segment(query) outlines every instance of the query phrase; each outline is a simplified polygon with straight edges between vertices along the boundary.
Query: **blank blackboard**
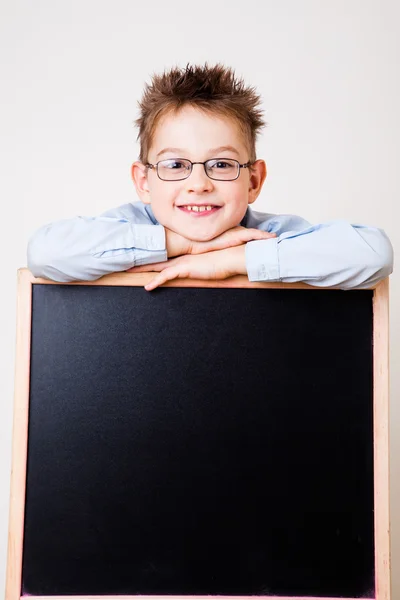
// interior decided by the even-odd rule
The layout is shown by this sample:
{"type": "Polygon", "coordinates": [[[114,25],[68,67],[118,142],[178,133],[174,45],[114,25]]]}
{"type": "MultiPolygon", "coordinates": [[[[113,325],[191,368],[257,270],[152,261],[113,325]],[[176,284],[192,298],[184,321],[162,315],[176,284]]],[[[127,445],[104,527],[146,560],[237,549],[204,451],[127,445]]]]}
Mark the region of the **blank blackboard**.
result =
{"type": "Polygon", "coordinates": [[[377,598],[374,473],[374,290],[321,290],[304,286],[204,287],[166,286],[149,293],[129,274],[118,275],[123,284],[78,284],[31,283],[30,375],[20,595],[43,596],[181,595],[377,598]]]}

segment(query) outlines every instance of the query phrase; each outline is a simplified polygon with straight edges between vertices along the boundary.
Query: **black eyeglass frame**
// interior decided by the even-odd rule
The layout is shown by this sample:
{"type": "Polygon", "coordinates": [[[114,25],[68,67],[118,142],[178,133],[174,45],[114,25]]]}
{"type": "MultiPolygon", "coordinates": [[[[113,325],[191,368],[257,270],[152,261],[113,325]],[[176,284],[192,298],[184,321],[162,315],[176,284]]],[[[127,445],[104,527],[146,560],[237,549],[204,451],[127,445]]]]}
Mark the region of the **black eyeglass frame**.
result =
{"type": "Polygon", "coordinates": [[[160,180],[165,181],[179,181],[187,179],[191,174],[193,169],[193,165],[198,164],[202,164],[205,172],[208,177],[213,180],[220,181],[233,181],[237,180],[240,175],[240,168],[247,168],[253,164],[250,161],[242,164],[235,159],[228,158],[224,157],[225,158],[213,158],[203,162],[193,162],[188,159],[182,158],[177,158],[163,159],[154,164],[148,163],[145,164],[145,167],[151,169],[156,169],[156,173],[160,180]],[[164,179],[159,175],[158,166],[161,163],[168,160],[179,161],[179,160],[188,162],[191,166],[190,172],[187,176],[177,179],[164,179]],[[226,161],[228,160],[234,162],[238,165],[238,173],[236,177],[232,179],[219,179],[212,177],[207,173],[206,164],[212,161],[226,161]]]}

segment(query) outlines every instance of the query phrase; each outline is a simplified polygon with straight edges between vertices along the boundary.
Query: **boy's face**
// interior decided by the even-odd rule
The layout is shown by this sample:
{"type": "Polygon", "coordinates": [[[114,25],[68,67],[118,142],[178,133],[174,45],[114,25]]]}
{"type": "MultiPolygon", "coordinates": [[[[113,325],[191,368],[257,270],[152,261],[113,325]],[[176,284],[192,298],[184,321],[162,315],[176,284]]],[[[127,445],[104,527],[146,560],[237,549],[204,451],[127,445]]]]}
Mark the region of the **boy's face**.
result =
{"type": "MultiPolygon", "coordinates": [[[[207,241],[240,224],[249,203],[254,202],[260,191],[266,175],[265,161],[259,160],[254,165],[254,174],[247,168],[241,168],[239,176],[236,180],[228,181],[213,180],[206,175],[203,165],[195,164],[188,178],[176,181],[164,181],[159,178],[155,169],[146,169],[142,163],[136,162],[132,167],[132,175],[138,195],[144,203],[150,204],[157,220],[167,228],[193,241],[207,241]],[[187,207],[213,206],[212,210],[197,211],[187,207]]],[[[204,161],[214,158],[236,159],[241,164],[249,162],[249,153],[238,126],[234,121],[205,113],[198,109],[186,106],[176,114],[167,114],[156,126],[153,143],[149,151],[148,162],[155,165],[158,161],[173,158],[189,159],[193,162],[204,161]]]]}

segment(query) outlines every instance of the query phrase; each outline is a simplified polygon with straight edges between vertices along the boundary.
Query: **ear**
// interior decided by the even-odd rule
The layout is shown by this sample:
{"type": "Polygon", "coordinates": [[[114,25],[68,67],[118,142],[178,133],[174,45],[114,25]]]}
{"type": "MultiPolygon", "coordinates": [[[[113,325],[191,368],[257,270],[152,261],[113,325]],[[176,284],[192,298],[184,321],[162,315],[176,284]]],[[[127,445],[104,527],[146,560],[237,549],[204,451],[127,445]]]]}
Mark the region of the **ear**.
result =
{"type": "Polygon", "coordinates": [[[150,190],[149,190],[147,174],[147,169],[143,163],[139,161],[132,163],[131,172],[132,179],[136,189],[137,194],[143,203],[147,204],[151,204],[150,190]]]}
{"type": "Polygon", "coordinates": [[[249,186],[248,203],[251,204],[256,200],[260,193],[265,180],[267,175],[267,169],[266,164],[264,160],[258,159],[249,169],[250,176],[249,181],[249,186]]]}

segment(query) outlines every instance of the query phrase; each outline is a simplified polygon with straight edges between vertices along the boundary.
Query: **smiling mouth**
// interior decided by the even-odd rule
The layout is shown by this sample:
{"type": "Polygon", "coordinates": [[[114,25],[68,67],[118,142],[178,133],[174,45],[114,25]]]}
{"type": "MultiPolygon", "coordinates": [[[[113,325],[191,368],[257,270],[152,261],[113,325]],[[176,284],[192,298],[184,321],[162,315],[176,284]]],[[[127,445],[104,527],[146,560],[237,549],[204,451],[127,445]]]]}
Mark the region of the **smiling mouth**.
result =
{"type": "Polygon", "coordinates": [[[222,207],[214,205],[196,205],[192,204],[190,205],[182,205],[177,208],[185,212],[190,213],[194,215],[201,215],[212,214],[216,212],[216,211],[222,207]]]}

